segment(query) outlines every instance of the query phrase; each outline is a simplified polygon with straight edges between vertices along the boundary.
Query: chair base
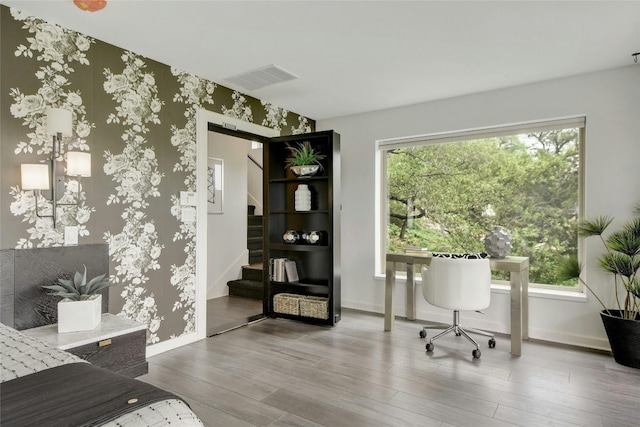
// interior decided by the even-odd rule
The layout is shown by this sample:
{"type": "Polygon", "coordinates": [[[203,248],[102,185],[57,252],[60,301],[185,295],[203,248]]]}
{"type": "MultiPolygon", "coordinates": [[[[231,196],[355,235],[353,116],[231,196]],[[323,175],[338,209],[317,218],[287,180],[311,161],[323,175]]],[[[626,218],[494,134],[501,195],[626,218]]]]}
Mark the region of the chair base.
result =
{"type": "Polygon", "coordinates": [[[490,337],[489,344],[490,349],[495,347],[495,342],[494,335],[488,332],[483,331],[471,328],[463,328],[460,324],[460,316],[458,310],[453,310],[453,324],[450,326],[435,326],[431,327],[424,326],[420,333],[421,338],[426,337],[426,330],[429,329],[444,330],[428,340],[429,342],[426,347],[429,352],[434,350],[433,341],[449,333],[454,332],[456,336],[464,336],[469,341],[474,344],[475,348],[472,354],[474,358],[480,358],[480,352],[479,345],[469,334],[475,334],[490,337]]]}

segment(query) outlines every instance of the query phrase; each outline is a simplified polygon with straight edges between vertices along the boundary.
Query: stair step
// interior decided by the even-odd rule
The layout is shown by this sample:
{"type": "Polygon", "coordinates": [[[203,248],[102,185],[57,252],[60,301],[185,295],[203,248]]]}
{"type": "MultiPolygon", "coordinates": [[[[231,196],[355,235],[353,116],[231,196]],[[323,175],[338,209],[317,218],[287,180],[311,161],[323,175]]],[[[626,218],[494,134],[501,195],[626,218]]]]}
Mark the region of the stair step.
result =
{"type": "Polygon", "coordinates": [[[254,264],[262,264],[264,258],[263,257],[263,251],[261,250],[253,250],[249,252],[249,263],[254,264]]]}
{"type": "Polygon", "coordinates": [[[251,226],[262,226],[263,222],[263,216],[261,215],[249,215],[248,218],[248,225],[251,226]]]}
{"type": "Polygon", "coordinates": [[[247,248],[250,252],[253,251],[261,251],[263,247],[263,241],[262,237],[257,237],[259,238],[252,238],[248,239],[247,244],[247,248]]]}
{"type": "Polygon", "coordinates": [[[247,280],[240,279],[240,280],[229,281],[227,284],[229,288],[229,295],[241,296],[254,299],[262,299],[264,291],[263,289],[263,285],[261,281],[247,280]]]}
{"type": "Polygon", "coordinates": [[[248,238],[255,237],[260,237],[260,239],[263,235],[263,228],[260,224],[260,226],[248,226],[247,229],[247,236],[248,238]]]}
{"type": "Polygon", "coordinates": [[[242,275],[241,279],[257,281],[262,282],[263,278],[263,273],[262,263],[253,263],[249,265],[242,266],[242,275]]]}

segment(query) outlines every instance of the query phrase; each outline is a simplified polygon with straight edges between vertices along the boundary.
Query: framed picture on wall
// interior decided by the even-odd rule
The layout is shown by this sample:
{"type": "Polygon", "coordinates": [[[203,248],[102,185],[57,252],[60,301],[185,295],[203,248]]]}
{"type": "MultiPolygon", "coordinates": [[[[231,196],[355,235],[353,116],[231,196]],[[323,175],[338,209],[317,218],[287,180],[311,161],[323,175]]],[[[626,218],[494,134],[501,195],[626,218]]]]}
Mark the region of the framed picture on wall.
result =
{"type": "Polygon", "coordinates": [[[207,189],[208,211],[209,214],[223,214],[223,202],[224,184],[223,180],[224,174],[224,166],[223,159],[211,157],[208,158],[207,177],[207,189]]]}

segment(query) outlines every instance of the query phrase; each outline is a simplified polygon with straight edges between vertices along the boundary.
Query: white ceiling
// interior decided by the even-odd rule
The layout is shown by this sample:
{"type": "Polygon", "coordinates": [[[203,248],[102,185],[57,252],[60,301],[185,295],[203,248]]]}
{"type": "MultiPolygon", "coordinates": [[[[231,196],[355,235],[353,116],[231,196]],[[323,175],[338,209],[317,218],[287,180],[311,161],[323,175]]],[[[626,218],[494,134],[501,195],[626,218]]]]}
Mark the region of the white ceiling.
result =
{"type": "Polygon", "coordinates": [[[109,0],[105,9],[94,13],[81,11],[69,0],[0,0],[4,4],[153,59],[179,68],[317,120],[445,98],[595,71],[633,65],[632,53],[640,51],[640,1],[267,1],[109,0]],[[274,64],[301,78],[248,92],[225,82],[226,77],[274,64]]]}

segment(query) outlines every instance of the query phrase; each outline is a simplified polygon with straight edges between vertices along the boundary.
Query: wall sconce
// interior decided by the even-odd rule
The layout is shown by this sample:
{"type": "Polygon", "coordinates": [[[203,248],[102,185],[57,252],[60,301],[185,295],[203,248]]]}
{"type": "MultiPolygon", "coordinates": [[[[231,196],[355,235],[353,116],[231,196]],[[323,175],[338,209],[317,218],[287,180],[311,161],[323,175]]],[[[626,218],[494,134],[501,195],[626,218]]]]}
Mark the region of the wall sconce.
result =
{"type": "MultiPolygon", "coordinates": [[[[61,147],[63,137],[68,137],[72,135],[72,112],[61,108],[49,108],[46,112],[47,123],[46,132],[53,135],[52,144],[53,144],[51,156],[48,160],[51,164],[21,164],[21,175],[22,191],[33,190],[36,203],[35,212],[38,217],[51,217],[54,229],[56,225],[56,206],[78,206],[80,199],[80,186],[78,186],[78,192],[76,196],[76,203],[59,203],[60,196],[64,193],[64,176],[58,176],[57,171],[58,167],[57,163],[62,160],[61,147]],[[39,212],[38,203],[39,194],[43,190],[51,190],[51,195],[52,215],[44,215],[39,212]]],[[[66,175],[77,177],[80,185],[80,177],[91,177],[91,154],[82,152],[66,152],[67,167],[66,175]]]]}

